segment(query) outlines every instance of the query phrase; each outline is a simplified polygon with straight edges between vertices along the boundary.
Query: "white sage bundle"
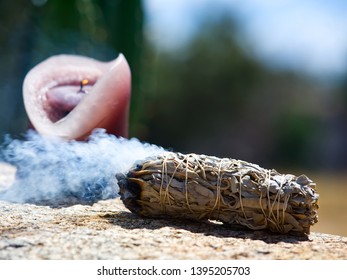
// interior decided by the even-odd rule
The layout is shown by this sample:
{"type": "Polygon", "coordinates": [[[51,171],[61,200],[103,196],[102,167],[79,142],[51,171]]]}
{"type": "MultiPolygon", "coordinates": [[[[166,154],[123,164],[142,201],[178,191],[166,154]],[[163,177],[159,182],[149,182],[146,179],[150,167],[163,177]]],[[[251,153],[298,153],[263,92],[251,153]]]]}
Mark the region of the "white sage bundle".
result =
{"type": "Polygon", "coordinates": [[[315,190],[315,184],[304,175],[297,177],[293,175],[283,175],[274,170],[269,170],[262,168],[255,164],[233,159],[193,154],[184,154],[168,152],[156,157],[147,159],[130,170],[126,176],[121,174],[117,175],[121,198],[126,207],[133,212],[143,216],[152,217],[162,217],[183,218],[197,220],[207,219],[220,221],[226,224],[241,226],[254,230],[267,229],[274,232],[284,233],[293,232],[309,233],[311,225],[317,222],[318,196],[315,190]]]}

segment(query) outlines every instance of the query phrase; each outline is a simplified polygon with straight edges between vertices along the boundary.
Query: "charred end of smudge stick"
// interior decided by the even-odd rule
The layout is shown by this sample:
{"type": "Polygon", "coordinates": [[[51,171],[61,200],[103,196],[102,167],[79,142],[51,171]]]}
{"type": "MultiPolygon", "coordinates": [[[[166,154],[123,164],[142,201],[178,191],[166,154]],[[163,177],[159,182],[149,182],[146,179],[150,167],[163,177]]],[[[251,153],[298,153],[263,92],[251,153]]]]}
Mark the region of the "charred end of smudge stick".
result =
{"type": "Polygon", "coordinates": [[[265,169],[255,164],[239,160],[202,155],[192,154],[187,155],[168,152],[153,158],[149,158],[138,164],[125,175],[121,173],[117,175],[120,196],[125,206],[134,213],[151,218],[159,217],[182,218],[197,220],[216,220],[234,226],[239,226],[253,230],[268,230],[278,233],[300,233],[309,234],[311,226],[315,224],[318,220],[317,212],[319,195],[316,191],[314,182],[304,175],[296,176],[289,174],[281,174],[274,170],[265,169]]]}
{"type": "Polygon", "coordinates": [[[131,212],[139,214],[141,211],[141,207],[138,202],[140,200],[141,194],[141,190],[136,183],[132,182],[128,178],[132,177],[133,176],[131,170],[126,176],[125,174],[121,173],[116,174],[116,178],[118,182],[119,188],[119,194],[124,204],[131,212]]]}

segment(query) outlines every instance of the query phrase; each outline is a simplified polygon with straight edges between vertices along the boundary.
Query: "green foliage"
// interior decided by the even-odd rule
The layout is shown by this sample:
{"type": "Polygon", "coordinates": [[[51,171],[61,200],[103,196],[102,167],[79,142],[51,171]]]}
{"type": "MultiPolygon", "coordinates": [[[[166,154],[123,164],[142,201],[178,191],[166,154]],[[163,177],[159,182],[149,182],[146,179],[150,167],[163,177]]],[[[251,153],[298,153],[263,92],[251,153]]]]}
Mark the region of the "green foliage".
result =
{"type": "Polygon", "coordinates": [[[314,121],[319,121],[319,117],[315,113],[317,104],[311,102],[310,106],[297,106],[318,97],[311,84],[298,76],[291,73],[271,71],[245,52],[236,39],[236,30],[230,18],[222,18],[220,21],[206,24],[186,48],[177,53],[159,53],[151,60],[152,78],[148,88],[151,92],[144,106],[143,120],[145,127],[139,137],[177,151],[202,153],[243,159],[268,165],[313,164],[309,155],[314,149],[313,141],[317,128],[314,121]]]}
{"type": "Polygon", "coordinates": [[[27,121],[22,101],[21,86],[26,72],[37,63],[52,55],[60,53],[71,53],[89,56],[103,60],[113,59],[119,51],[125,54],[132,71],[132,98],[130,120],[130,135],[180,152],[192,152],[244,159],[266,166],[288,165],[317,167],[320,162],[328,162],[324,158],[330,158],[332,164],[346,165],[346,161],[340,157],[337,161],[334,155],[342,155],[340,148],[344,149],[343,139],[347,139],[342,118],[346,115],[345,87],[341,87],[339,97],[343,102],[336,101],[334,89],[322,90],[316,84],[294,73],[274,71],[263,65],[251,55],[252,47],[239,44],[238,29],[230,17],[221,16],[219,21],[205,21],[196,37],[192,38],[188,45],[176,51],[167,52],[159,51],[145,40],[143,30],[143,9],[141,0],[86,0],[12,1],[0,1],[0,93],[0,136],[5,133],[18,134],[26,129],[27,121]],[[333,145],[326,147],[323,139],[329,139],[334,144],[337,138],[342,139],[339,146],[333,145]],[[333,107],[332,113],[326,113],[333,107]]]}
{"type": "Polygon", "coordinates": [[[23,132],[27,126],[27,120],[22,100],[21,86],[25,75],[33,66],[52,55],[64,53],[84,55],[103,60],[113,60],[119,52],[124,53],[132,70],[133,87],[132,98],[133,103],[132,110],[132,119],[137,113],[137,101],[140,95],[140,70],[142,53],[143,13],[141,0],[120,0],[116,1],[110,0],[80,0],[62,1],[58,0],[40,1],[12,1],[6,0],[0,2],[0,58],[2,65],[0,69],[0,136],[6,133],[12,133],[17,134],[23,132]]]}

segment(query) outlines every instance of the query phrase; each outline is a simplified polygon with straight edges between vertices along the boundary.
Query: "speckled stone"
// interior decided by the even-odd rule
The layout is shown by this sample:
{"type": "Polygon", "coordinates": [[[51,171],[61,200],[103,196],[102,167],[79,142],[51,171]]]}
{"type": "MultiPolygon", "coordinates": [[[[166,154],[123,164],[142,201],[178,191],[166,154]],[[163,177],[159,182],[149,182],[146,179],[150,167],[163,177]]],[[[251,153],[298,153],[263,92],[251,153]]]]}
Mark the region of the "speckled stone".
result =
{"type": "Polygon", "coordinates": [[[128,259],[347,259],[347,238],[338,236],[313,232],[308,236],[277,235],[261,231],[253,231],[233,230],[220,224],[210,223],[201,223],[179,220],[146,219],[140,218],[127,210],[119,199],[98,202],[92,206],[77,205],[59,209],[46,206],[0,202],[0,259],[128,259]]]}
{"type": "MultiPolygon", "coordinates": [[[[16,204],[0,201],[0,259],[63,259],[67,260],[78,259],[189,259],[335,259],[347,259],[347,237],[312,232],[309,236],[279,235],[263,231],[237,230],[212,222],[195,222],[184,220],[170,220],[142,218],[130,212],[124,206],[120,199],[114,199],[99,202],[91,206],[81,205],[59,208],[54,208],[29,204],[16,204]]],[[[0,164],[0,187],[8,184],[14,175],[13,168],[0,164]]]]}

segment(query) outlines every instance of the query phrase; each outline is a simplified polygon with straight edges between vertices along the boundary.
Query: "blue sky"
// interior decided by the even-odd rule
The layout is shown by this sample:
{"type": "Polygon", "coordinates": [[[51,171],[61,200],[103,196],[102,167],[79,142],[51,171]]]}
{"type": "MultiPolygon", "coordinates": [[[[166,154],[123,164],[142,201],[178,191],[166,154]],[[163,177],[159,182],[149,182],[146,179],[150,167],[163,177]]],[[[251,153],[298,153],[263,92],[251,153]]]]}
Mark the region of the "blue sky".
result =
{"type": "Polygon", "coordinates": [[[253,53],[265,62],[274,67],[298,70],[315,77],[325,79],[338,78],[345,73],[347,66],[347,1],[337,0],[248,0],[144,0],[147,17],[147,32],[152,40],[158,47],[170,50],[178,48],[186,43],[193,34],[199,30],[199,25],[203,19],[216,17],[221,11],[232,14],[239,24],[243,38],[252,49],[253,53]]]}

